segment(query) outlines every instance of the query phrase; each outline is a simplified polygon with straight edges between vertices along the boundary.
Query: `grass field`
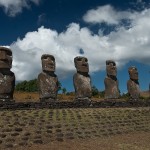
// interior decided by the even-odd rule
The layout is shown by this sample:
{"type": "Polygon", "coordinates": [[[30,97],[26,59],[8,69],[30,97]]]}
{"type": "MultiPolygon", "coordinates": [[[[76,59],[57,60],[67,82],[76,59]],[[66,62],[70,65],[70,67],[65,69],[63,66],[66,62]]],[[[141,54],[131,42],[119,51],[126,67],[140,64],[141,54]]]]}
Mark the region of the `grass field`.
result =
{"type": "Polygon", "coordinates": [[[0,111],[1,120],[0,121],[0,149],[4,150],[7,149],[37,149],[37,147],[41,149],[75,149],[104,149],[108,150],[115,149],[127,150],[131,149],[136,150],[146,150],[150,149],[150,143],[148,139],[150,139],[150,108],[149,107],[145,108],[104,108],[106,109],[98,108],[89,108],[83,109],[79,108],[73,109],[48,109],[22,110],[10,111],[6,110],[0,111]]]}
{"type": "MultiPolygon", "coordinates": [[[[38,102],[39,100],[39,96],[38,92],[15,92],[14,94],[14,98],[16,102],[23,102],[21,101],[26,102],[31,102],[29,101],[38,102]]],[[[74,95],[70,95],[58,94],[58,100],[63,101],[73,101],[74,99],[74,95]]],[[[142,91],[140,95],[144,98],[149,98],[150,94],[149,91],[142,91]]],[[[97,100],[103,100],[103,98],[99,97],[92,97],[92,99],[97,100]]]]}

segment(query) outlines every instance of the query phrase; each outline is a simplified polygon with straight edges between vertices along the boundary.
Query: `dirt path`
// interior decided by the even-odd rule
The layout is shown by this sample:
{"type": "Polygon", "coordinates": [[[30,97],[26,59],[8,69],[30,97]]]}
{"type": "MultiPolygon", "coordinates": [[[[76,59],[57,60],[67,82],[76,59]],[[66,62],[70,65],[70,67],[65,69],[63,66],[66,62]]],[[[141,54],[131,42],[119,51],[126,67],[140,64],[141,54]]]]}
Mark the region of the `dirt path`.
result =
{"type": "Polygon", "coordinates": [[[110,136],[111,137],[95,138],[91,139],[75,140],[70,140],[63,142],[53,142],[48,144],[42,145],[34,145],[27,150],[38,150],[36,149],[45,150],[150,150],[150,133],[140,132],[141,133],[126,134],[110,136]]]}

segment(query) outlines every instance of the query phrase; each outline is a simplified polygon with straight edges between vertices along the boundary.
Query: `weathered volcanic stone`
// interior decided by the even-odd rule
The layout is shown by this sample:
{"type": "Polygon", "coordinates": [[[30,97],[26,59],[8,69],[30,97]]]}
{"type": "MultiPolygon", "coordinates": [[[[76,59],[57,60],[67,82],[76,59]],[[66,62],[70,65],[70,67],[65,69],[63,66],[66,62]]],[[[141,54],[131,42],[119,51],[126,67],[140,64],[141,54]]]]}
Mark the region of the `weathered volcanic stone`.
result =
{"type": "Polygon", "coordinates": [[[74,86],[75,90],[75,101],[80,102],[85,102],[89,103],[91,101],[90,99],[92,95],[91,80],[89,73],[88,75],[89,69],[88,60],[87,58],[78,56],[74,58],[75,68],[76,66],[77,73],[74,74],[73,79],[74,86]]]}
{"type": "Polygon", "coordinates": [[[13,102],[14,100],[13,101],[13,96],[15,84],[15,76],[13,72],[9,70],[12,68],[12,51],[9,49],[4,47],[0,47],[0,102],[13,102]]]}
{"type": "Polygon", "coordinates": [[[104,81],[105,87],[105,99],[112,99],[119,98],[119,91],[118,84],[119,86],[118,82],[117,77],[117,71],[116,64],[115,62],[111,60],[107,60],[106,63],[106,69],[107,75],[104,81]]]}
{"type": "Polygon", "coordinates": [[[130,78],[127,82],[127,86],[128,92],[130,96],[131,99],[139,99],[140,93],[140,91],[138,79],[138,72],[136,67],[132,66],[128,68],[128,71],[130,78]]]}
{"type": "Polygon", "coordinates": [[[57,75],[53,72],[55,72],[55,60],[54,56],[47,54],[43,54],[41,58],[42,62],[42,68],[43,72],[41,72],[38,76],[38,83],[39,89],[40,101],[45,102],[55,102],[57,98],[58,86],[58,80],[57,75]]]}

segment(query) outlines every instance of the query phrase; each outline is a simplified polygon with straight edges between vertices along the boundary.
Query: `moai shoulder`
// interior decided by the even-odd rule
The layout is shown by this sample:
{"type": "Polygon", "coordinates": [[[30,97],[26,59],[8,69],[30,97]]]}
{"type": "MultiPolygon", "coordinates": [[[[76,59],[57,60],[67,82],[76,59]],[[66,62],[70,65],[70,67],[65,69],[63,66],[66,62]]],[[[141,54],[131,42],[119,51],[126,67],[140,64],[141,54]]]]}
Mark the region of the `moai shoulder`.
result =
{"type": "Polygon", "coordinates": [[[77,72],[74,74],[73,79],[74,86],[75,90],[75,101],[79,102],[83,102],[90,103],[91,100],[90,99],[92,95],[91,80],[89,73],[88,75],[89,69],[88,59],[87,58],[78,56],[79,57],[75,57],[74,60],[75,65],[77,72]]]}
{"type": "Polygon", "coordinates": [[[38,83],[40,99],[41,102],[55,102],[57,100],[58,84],[58,80],[57,75],[53,72],[55,72],[55,60],[54,56],[48,54],[44,54],[44,56],[43,54],[41,58],[42,64],[42,70],[43,70],[38,76],[38,83]]]}
{"type": "Polygon", "coordinates": [[[8,103],[10,102],[14,102],[13,97],[14,90],[15,86],[15,74],[10,70],[12,67],[12,52],[9,48],[1,47],[0,48],[0,102],[4,102],[8,103]]]}
{"type": "Polygon", "coordinates": [[[117,78],[117,71],[116,64],[115,62],[111,60],[107,60],[106,63],[106,70],[107,76],[106,76],[104,81],[105,87],[105,99],[114,99],[119,98],[120,94],[119,93],[119,86],[118,88],[119,84],[117,78]]]}
{"type": "Polygon", "coordinates": [[[130,96],[130,98],[135,100],[139,99],[140,95],[140,91],[138,79],[138,72],[136,67],[132,66],[128,68],[128,71],[130,78],[127,82],[127,86],[128,92],[130,96]]]}

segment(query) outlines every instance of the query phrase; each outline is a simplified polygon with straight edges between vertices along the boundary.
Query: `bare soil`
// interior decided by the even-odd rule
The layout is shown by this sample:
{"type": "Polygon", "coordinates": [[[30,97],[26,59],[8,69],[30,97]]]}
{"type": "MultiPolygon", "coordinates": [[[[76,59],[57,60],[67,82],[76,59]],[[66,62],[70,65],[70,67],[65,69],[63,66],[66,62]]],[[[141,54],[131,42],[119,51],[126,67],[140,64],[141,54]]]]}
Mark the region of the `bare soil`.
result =
{"type": "Polygon", "coordinates": [[[42,145],[33,145],[27,150],[38,150],[36,149],[45,150],[50,150],[48,149],[55,150],[94,150],[149,150],[150,148],[150,143],[149,141],[150,137],[150,133],[140,132],[136,133],[128,134],[116,135],[115,135],[107,137],[96,138],[79,140],[70,140],[63,142],[53,142],[48,144],[42,145]]]}

